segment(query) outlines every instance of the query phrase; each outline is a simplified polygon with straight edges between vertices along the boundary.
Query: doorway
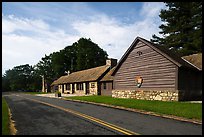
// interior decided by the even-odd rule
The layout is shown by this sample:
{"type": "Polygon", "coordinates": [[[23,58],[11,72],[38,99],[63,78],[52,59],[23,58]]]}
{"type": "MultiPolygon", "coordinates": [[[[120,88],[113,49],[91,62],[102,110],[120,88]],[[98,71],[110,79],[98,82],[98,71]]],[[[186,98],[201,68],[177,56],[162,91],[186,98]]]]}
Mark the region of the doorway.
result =
{"type": "Polygon", "coordinates": [[[89,88],[89,83],[87,81],[86,86],[86,94],[89,94],[90,93],[89,88]]]}
{"type": "Polygon", "coordinates": [[[72,84],[72,95],[75,91],[75,86],[76,85],[72,84]]]}

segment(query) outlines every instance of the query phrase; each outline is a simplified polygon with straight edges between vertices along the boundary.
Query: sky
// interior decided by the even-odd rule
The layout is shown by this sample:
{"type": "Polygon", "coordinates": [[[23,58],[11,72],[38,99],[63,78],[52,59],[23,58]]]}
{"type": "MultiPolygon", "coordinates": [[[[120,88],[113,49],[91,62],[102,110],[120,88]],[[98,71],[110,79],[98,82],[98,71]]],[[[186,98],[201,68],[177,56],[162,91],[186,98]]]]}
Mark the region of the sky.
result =
{"type": "Polygon", "coordinates": [[[166,8],[164,2],[3,2],[2,5],[2,74],[4,74],[6,70],[11,69],[16,66],[28,64],[33,66],[39,62],[44,56],[62,49],[78,41],[82,37],[89,38],[101,48],[107,52],[109,58],[114,58],[119,60],[137,36],[150,40],[154,34],[161,36],[158,32],[162,30],[158,29],[162,22],[159,16],[160,10],[166,8]]]}

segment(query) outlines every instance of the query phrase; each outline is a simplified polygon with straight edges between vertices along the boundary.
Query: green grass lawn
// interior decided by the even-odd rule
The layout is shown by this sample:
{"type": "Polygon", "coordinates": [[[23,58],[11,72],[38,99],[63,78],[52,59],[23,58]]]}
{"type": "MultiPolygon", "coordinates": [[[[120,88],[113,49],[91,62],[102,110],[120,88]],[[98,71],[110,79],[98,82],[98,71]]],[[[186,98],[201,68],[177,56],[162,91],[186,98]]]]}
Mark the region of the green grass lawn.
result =
{"type": "Polygon", "coordinates": [[[2,97],[2,135],[10,135],[9,121],[9,117],[8,106],[5,99],[2,97]]]}
{"type": "Polygon", "coordinates": [[[171,102],[157,101],[141,100],[133,99],[129,99],[113,98],[109,96],[77,96],[73,97],[65,97],[71,99],[87,101],[92,102],[108,104],[118,106],[122,106],[122,107],[138,109],[148,111],[154,112],[158,114],[164,114],[177,116],[186,118],[191,119],[202,120],[202,103],[198,103],[180,102],[171,102]]]}

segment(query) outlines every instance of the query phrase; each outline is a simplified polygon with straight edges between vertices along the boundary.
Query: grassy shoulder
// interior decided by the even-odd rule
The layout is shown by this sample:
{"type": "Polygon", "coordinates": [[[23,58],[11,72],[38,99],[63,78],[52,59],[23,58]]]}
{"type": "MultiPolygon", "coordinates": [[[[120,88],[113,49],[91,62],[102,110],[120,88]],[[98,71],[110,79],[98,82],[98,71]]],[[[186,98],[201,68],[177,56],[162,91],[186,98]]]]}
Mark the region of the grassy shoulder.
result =
{"type": "Polygon", "coordinates": [[[11,133],[10,132],[9,123],[10,123],[9,119],[9,115],[8,106],[5,99],[2,97],[2,135],[10,135],[11,133]]]}
{"type": "Polygon", "coordinates": [[[171,102],[157,101],[141,100],[131,99],[113,98],[109,96],[76,96],[72,97],[65,97],[69,99],[88,101],[91,102],[107,104],[117,106],[121,106],[123,107],[136,109],[154,112],[158,114],[164,114],[177,116],[190,119],[202,120],[202,103],[197,103],[179,102],[171,102]]]}

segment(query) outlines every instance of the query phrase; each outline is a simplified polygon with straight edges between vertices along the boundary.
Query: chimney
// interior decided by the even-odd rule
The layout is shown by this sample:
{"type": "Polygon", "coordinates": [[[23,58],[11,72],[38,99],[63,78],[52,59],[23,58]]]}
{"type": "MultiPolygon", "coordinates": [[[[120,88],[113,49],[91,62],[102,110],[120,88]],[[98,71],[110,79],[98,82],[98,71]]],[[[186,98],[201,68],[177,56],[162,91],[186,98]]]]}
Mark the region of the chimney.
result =
{"type": "Polygon", "coordinates": [[[111,68],[112,68],[117,65],[117,59],[110,58],[106,60],[106,65],[111,66],[111,68]]]}

